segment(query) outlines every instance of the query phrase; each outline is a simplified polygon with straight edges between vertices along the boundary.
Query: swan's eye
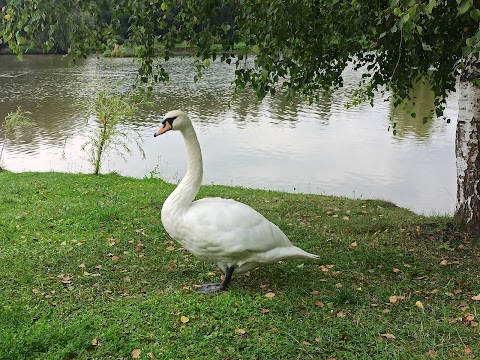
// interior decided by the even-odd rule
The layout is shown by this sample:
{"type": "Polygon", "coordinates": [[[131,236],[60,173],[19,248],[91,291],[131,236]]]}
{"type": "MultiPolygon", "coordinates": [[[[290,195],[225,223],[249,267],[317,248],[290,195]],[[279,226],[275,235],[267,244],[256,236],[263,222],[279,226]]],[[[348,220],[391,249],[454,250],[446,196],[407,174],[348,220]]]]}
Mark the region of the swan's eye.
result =
{"type": "Polygon", "coordinates": [[[167,123],[168,122],[172,128],[173,126],[173,122],[176,118],[176,115],[175,117],[167,118],[162,121],[163,127],[165,127],[167,123]]]}

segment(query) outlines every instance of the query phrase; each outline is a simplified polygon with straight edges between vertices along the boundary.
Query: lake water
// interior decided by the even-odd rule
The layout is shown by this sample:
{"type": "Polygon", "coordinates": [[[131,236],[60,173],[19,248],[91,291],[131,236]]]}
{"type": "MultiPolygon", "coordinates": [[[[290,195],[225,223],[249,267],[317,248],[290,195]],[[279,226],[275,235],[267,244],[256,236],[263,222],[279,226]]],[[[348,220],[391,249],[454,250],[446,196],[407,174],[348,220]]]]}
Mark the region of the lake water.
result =
{"type": "MultiPolygon", "coordinates": [[[[453,213],[455,207],[456,179],[454,144],[458,106],[456,93],[449,98],[446,114],[452,119],[450,125],[440,118],[423,125],[420,118],[431,109],[432,93],[421,84],[415,89],[417,120],[397,109],[379,95],[372,108],[368,103],[347,110],[349,94],[362,75],[352,71],[345,71],[345,87],[329,98],[311,105],[300,101],[288,102],[281,96],[268,97],[260,103],[248,90],[233,101],[230,82],[233,77],[233,67],[214,62],[199,83],[193,83],[192,58],[177,57],[170,60],[166,66],[171,73],[171,81],[155,88],[155,105],[122,124],[124,131],[137,131],[143,141],[146,160],[136,151],[126,157],[126,163],[119,155],[111,155],[104,162],[102,173],[114,171],[132,177],[158,176],[175,183],[186,173],[186,153],[180,134],[171,132],[159,138],[152,137],[166,111],[179,108],[189,113],[195,125],[204,157],[204,184],[224,184],[296,192],[339,195],[355,198],[378,198],[388,200],[419,213],[453,213]],[[397,122],[397,135],[387,128],[397,122]]],[[[60,56],[26,56],[21,63],[14,56],[0,56],[0,126],[7,114],[19,106],[30,112],[35,125],[7,136],[2,164],[11,171],[39,171],[92,172],[87,157],[81,148],[87,139],[91,125],[83,105],[92,95],[96,87],[103,84],[128,88],[135,78],[136,66],[132,59],[106,59],[93,57],[71,66],[60,56]]],[[[0,149],[5,135],[0,129],[0,149]]]]}

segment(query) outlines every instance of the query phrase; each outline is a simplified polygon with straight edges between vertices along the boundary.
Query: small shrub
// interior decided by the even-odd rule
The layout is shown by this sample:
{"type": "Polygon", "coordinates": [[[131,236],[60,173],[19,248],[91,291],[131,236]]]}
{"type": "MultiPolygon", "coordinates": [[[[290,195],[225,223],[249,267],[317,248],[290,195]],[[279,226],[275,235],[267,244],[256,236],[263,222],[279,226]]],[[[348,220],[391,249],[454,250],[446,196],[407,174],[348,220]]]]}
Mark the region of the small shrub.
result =
{"type": "Polygon", "coordinates": [[[89,160],[93,167],[95,176],[100,173],[103,159],[111,150],[125,159],[125,153],[131,154],[131,150],[128,145],[129,140],[133,140],[136,144],[143,157],[146,157],[137,137],[132,137],[131,132],[124,131],[120,129],[119,125],[123,119],[132,116],[138,111],[140,103],[131,97],[120,94],[115,94],[111,91],[107,90],[100,90],[89,109],[90,116],[93,116],[96,126],[92,131],[88,141],[82,145],[82,150],[86,152],[89,160]]]}
{"type": "Polygon", "coordinates": [[[16,111],[8,113],[2,126],[3,133],[3,137],[2,146],[0,152],[0,171],[4,170],[1,165],[3,153],[5,146],[8,134],[10,134],[17,130],[18,128],[30,126],[33,124],[28,117],[31,113],[27,111],[23,111],[19,106],[16,111]]]}

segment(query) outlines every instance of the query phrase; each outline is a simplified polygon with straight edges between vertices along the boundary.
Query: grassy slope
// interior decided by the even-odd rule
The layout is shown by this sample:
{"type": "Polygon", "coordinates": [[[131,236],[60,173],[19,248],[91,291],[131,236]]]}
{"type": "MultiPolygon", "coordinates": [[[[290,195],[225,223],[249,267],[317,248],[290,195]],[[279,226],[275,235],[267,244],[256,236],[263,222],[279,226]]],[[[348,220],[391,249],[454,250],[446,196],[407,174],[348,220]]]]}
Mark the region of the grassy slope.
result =
{"type": "Polygon", "coordinates": [[[273,359],[277,358],[302,359],[390,359],[430,358],[429,352],[439,358],[467,358],[480,353],[478,318],[480,302],[470,299],[480,293],[479,246],[448,226],[449,218],[425,218],[385,202],[309,195],[298,195],[219,186],[204,186],[199,196],[218,196],[234,198],[251,205],[281,227],[295,245],[321,256],[319,261],[291,261],[252,271],[249,276],[236,276],[228,292],[207,296],[193,293],[196,283],[217,281],[221,274],[215,266],[198,261],[167,236],[160,222],[161,205],[174,186],[155,179],[140,180],[111,175],[98,176],[50,173],[0,173],[0,359],[131,358],[133,349],[141,349],[140,358],[148,358],[148,352],[159,359],[273,359]],[[414,304],[422,301],[424,312],[414,304]],[[269,291],[276,295],[271,299],[265,296],[269,291]]]}

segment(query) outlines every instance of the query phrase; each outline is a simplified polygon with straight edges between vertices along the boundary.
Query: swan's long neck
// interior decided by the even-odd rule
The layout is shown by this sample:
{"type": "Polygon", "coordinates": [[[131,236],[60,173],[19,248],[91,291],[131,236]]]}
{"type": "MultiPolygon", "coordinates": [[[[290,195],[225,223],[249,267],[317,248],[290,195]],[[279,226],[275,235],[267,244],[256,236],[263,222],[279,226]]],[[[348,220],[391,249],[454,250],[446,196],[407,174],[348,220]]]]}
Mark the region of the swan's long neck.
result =
{"type": "Polygon", "coordinates": [[[179,210],[186,209],[192,202],[197,194],[201,184],[203,175],[203,165],[201,149],[193,126],[189,126],[181,132],[183,136],[187,149],[188,165],[186,174],[177,187],[166,200],[163,207],[164,209],[175,210],[179,210]]]}

